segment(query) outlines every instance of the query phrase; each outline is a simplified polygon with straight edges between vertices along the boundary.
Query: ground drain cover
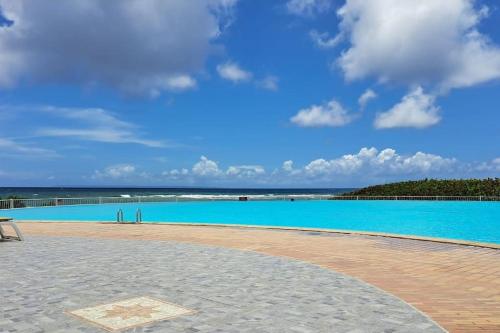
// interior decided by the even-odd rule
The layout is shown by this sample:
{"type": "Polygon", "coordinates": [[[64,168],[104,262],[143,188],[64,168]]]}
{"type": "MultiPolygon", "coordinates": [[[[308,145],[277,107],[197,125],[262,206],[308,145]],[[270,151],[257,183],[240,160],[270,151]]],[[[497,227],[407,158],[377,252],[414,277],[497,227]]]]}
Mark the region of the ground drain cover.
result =
{"type": "Polygon", "coordinates": [[[98,326],[109,331],[117,331],[147,324],[158,321],[175,318],[180,316],[194,313],[195,311],[178,305],[162,301],[148,297],[138,297],[124,300],[66,312],[72,315],[98,326]]]}

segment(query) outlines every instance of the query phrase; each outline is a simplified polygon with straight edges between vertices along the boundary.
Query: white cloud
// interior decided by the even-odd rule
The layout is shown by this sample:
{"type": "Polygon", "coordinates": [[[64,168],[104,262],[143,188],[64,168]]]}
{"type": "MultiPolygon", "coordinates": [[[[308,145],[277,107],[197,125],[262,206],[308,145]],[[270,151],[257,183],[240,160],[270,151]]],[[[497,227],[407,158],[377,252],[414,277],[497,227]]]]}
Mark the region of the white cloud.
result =
{"type": "Polygon", "coordinates": [[[118,164],[120,165],[115,165],[107,167],[102,171],[96,170],[91,178],[96,179],[106,178],[117,179],[126,178],[130,177],[136,173],[136,167],[132,165],[128,164],[118,164]]]}
{"type": "Polygon", "coordinates": [[[293,161],[291,160],[286,160],[288,161],[283,162],[282,169],[283,171],[288,172],[292,172],[293,170],[293,161]]]}
{"type": "Polygon", "coordinates": [[[168,173],[168,174],[173,175],[187,175],[189,174],[189,170],[184,168],[183,168],[179,170],[178,169],[174,169],[169,172],[168,173]]]}
{"type": "Polygon", "coordinates": [[[361,109],[363,110],[370,101],[376,98],[377,98],[377,95],[373,90],[369,89],[368,89],[359,97],[358,102],[358,103],[361,109]]]}
{"type": "Polygon", "coordinates": [[[49,114],[79,122],[85,127],[58,128],[41,128],[35,133],[39,136],[54,137],[70,137],[82,140],[110,143],[130,143],[142,145],[150,147],[165,147],[166,143],[156,140],[144,139],[137,134],[137,126],[131,123],[118,119],[117,116],[110,111],[99,108],[68,108],[46,107],[40,110],[49,114]]]}
{"type": "Polygon", "coordinates": [[[491,163],[496,171],[500,171],[500,156],[499,158],[495,158],[491,163]]]}
{"type": "Polygon", "coordinates": [[[16,157],[41,158],[52,158],[59,157],[59,154],[53,150],[33,146],[33,145],[23,143],[7,138],[0,138],[0,155],[6,155],[12,157],[16,157]]]}
{"type": "Polygon", "coordinates": [[[195,87],[195,81],[191,76],[203,69],[206,58],[221,46],[214,44],[224,28],[232,22],[236,0],[205,0],[195,1],[175,0],[167,1],[157,0],[147,1],[125,0],[120,1],[88,0],[64,2],[31,0],[0,0],[3,15],[13,21],[13,25],[0,27],[0,87],[10,87],[20,81],[37,82],[66,82],[92,85],[96,83],[108,85],[130,93],[157,95],[161,91],[189,89],[195,87]]]}
{"type": "Polygon", "coordinates": [[[185,168],[181,168],[183,169],[173,169],[168,171],[164,171],[162,174],[162,176],[172,180],[178,180],[185,179],[189,174],[189,170],[185,168]]]}
{"type": "Polygon", "coordinates": [[[231,62],[226,62],[226,63],[218,65],[216,69],[219,75],[224,79],[237,83],[243,82],[251,80],[252,76],[253,76],[251,72],[242,69],[238,64],[231,62]]]}
{"type": "Polygon", "coordinates": [[[343,106],[335,100],[332,100],[327,103],[322,105],[312,105],[311,107],[300,110],[297,114],[290,119],[295,124],[302,127],[336,127],[343,126],[351,122],[353,118],[343,106]]]}
{"type": "Polygon", "coordinates": [[[219,168],[217,162],[211,160],[204,156],[200,156],[200,161],[195,164],[192,168],[192,172],[195,176],[208,177],[221,176],[222,172],[219,168]]]}
{"type": "Polygon", "coordinates": [[[70,137],[82,140],[110,143],[130,143],[142,145],[150,147],[160,148],[165,146],[162,142],[153,140],[141,139],[136,137],[129,132],[120,130],[103,128],[99,129],[76,129],[54,128],[47,128],[37,131],[38,136],[55,137],[70,137]]]}
{"type": "Polygon", "coordinates": [[[337,11],[341,21],[339,26],[342,33],[349,37],[350,47],[342,53],[338,61],[348,81],[372,76],[383,82],[392,82],[413,85],[434,84],[444,90],[461,87],[465,87],[500,78],[500,48],[478,31],[479,24],[487,15],[488,11],[486,7],[477,7],[475,0],[422,0],[418,1],[406,0],[347,0],[344,6],[337,11]]]}
{"type": "Polygon", "coordinates": [[[108,167],[101,171],[95,171],[91,179],[107,179],[121,182],[144,181],[157,185],[166,181],[177,184],[250,185],[260,184],[269,185],[302,185],[309,186],[313,184],[323,186],[355,186],[393,181],[431,177],[442,178],[476,176],[494,176],[500,172],[500,158],[487,162],[470,164],[461,162],[453,158],[419,151],[411,154],[402,154],[391,148],[380,150],[374,147],[365,147],[354,153],[331,158],[319,158],[311,161],[303,166],[295,166],[292,160],[284,161],[281,167],[268,174],[263,166],[258,164],[238,165],[221,168],[219,163],[204,156],[190,168],[176,168],[156,174],[137,169],[133,164],[119,164],[108,167]]]}
{"type": "Polygon", "coordinates": [[[288,12],[295,15],[302,16],[309,16],[309,17],[329,11],[332,7],[331,0],[289,0],[286,5],[288,12]]]}
{"type": "Polygon", "coordinates": [[[403,97],[402,101],[386,112],[381,113],[377,115],[374,124],[377,129],[382,129],[402,127],[425,128],[437,124],[440,120],[439,111],[439,107],[434,105],[435,97],[424,93],[422,88],[418,87],[407,95],[403,97]]]}
{"type": "Polygon", "coordinates": [[[306,176],[313,177],[339,175],[358,175],[362,176],[371,175],[393,175],[424,174],[428,172],[449,171],[456,162],[455,159],[446,158],[436,155],[418,152],[410,156],[405,156],[397,154],[395,150],[388,148],[379,152],[375,147],[368,148],[364,147],[356,154],[348,154],[338,158],[330,160],[320,159],[314,160],[304,167],[303,171],[306,176]]]}
{"type": "Polygon", "coordinates": [[[305,174],[311,176],[317,176],[323,174],[329,174],[333,173],[342,174],[351,174],[356,172],[363,166],[364,162],[371,160],[376,157],[377,151],[375,148],[362,148],[358,154],[353,155],[349,154],[333,160],[317,159],[312,161],[304,167],[305,174]]]}
{"type": "Polygon", "coordinates": [[[166,88],[172,90],[183,90],[190,89],[196,87],[197,84],[195,78],[194,80],[191,76],[185,75],[178,75],[180,76],[175,76],[167,79],[166,82],[166,88]]]}
{"type": "Polygon", "coordinates": [[[500,157],[498,157],[488,162],[484,162],[480,163],[474,167],[475,170],[480,171],[484,171],[489,172],[493,171],[500,172],[500,157]]]}
{"type": "Polygon", "coordinates": [[[276,91],[280,88],[279,87],[278,85],[279,81],[278,77],[272,75],[268,75],[270,76],[267,76],[263,79],[257,82],[257,86],[258,86],[264,89],[272,91],[276,91]]]}
{"type": "Polygon", "coordinates": [[[164,171],[161,175],[171,180],[181,180],[193,183],[197,181],[215,181],[230,182],[236,179],[248,179],[252,178],[257,179],[265,175],[265,168],[259,165],[243,165],[229,166],[225,171],[219,167],[218,163],[204,156],[201,156],[199,161],[192,166],[191,171],[186,168],[179,169],[175,169],[164,171]]]}
{"type": "Polygon", "coordinates": [[[265,170],[262,166],[258,165],[240,165],[238,166],[231,166],[227,169],[226,174],[227,175],[233,177],[244,178],[248,178],[260,176],[265,174],[265,170]]]}
{"type": "Polygon", "coordinates": [[[399,169],[403,172],[417,172],[423,173],[432,171],[437,170],[445,170],[456,162],[454,159],[449,159],[436,155],[418,152],[412,156],[404,158],[398,157],[395,159],[395,163],[391,167],[397,170],[399,169]]]}
{"type": "Polygon", "coordinates": [[[330,49],[336,47],[343,39],[343,34],[339,34],[334,37],[331,37],[328,32],[325,32],[321,33],[315,30],[311,30],[309,33],[310,36],[316,46],[323,49],[330,49]]]}

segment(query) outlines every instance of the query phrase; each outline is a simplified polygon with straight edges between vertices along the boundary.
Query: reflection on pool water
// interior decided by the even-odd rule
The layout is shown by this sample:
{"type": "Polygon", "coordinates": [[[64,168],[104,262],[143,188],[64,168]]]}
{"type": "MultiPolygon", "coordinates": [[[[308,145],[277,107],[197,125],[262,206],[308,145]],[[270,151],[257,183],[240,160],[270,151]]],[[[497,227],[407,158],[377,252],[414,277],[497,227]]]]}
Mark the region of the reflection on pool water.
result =
{"type": "Polygon", "coordinates": [[[500,243],[500,202],[413,201],[341,201],[313,200],[308,201],[250,201],[246,202],[228,201],[203,201],[181,202],[114,204],[67,206],[2,210],[1,215],[12,217],[19,220],[91,221],[115,221],[117,209],[123,209],[125,221],[135,221],[135,211],[140,207],[144,222],[182,222],[300,227],[366,231],[456,239],[480,242],[500,243]]]}

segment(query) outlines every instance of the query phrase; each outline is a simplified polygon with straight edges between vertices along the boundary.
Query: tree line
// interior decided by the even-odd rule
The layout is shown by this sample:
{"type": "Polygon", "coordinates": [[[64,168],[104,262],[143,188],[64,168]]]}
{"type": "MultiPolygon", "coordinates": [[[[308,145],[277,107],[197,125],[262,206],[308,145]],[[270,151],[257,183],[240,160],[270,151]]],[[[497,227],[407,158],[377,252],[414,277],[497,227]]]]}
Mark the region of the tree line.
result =
{"type": "Polygon", "coordinates": [[[345,196],[436,196],[500,196],[500,178],[488,178],[486,179],[451,179],[447,180],[433,179],[428,179],[413,181],[408,181],[398,182],[380,185],[370,186],[343,194],[345,196]]]}

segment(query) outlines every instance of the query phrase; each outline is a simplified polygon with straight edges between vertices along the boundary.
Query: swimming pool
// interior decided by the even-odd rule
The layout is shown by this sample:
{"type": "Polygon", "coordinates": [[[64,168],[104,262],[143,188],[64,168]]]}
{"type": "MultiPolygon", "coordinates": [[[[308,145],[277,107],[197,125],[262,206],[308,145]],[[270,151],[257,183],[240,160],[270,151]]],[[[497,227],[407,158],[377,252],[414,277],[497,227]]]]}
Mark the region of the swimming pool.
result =
{"type": "Polygon", "coordinates": [[[134,221],[136,209],[141,208],[143,220],[149,222],[167,222],[252,225],[335,229],[399,234],[453,239],[500,244],[500,202],[408,201],[344,201],[312,200],[310,201],[212,201],[114,204],[67,206],[2,210],[0,214],[20,220],[89,221],[116,221],[116,213],[119,208],[123,210],[125,220],[134,221]]]}

